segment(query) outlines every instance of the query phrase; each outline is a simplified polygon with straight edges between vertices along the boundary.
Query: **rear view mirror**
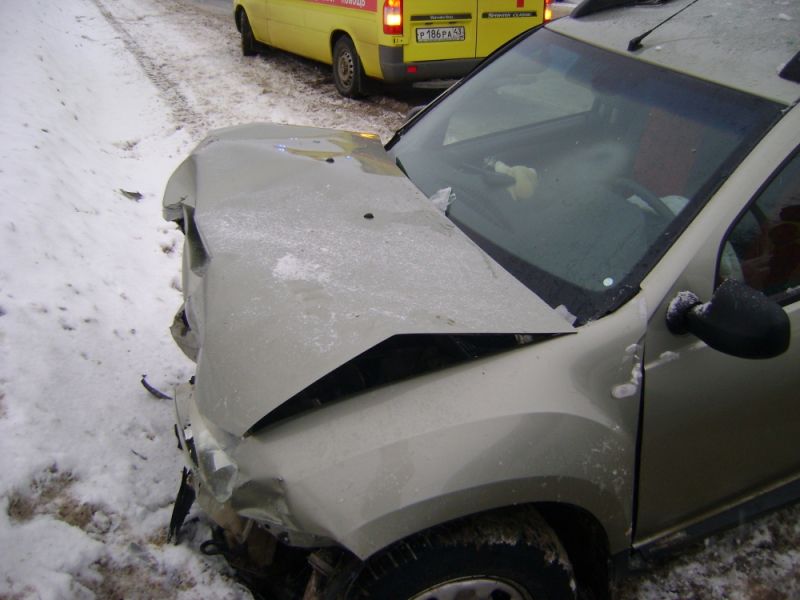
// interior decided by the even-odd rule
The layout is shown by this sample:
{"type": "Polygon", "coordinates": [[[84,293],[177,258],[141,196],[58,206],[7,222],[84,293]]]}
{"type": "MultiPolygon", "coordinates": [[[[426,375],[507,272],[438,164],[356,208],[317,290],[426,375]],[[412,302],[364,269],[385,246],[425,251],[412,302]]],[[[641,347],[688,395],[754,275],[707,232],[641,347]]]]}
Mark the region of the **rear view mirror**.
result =
{"type": "Polygon", "coordinates": [[[672,333],[679,334],[692,333],[711,347],[724,353],[743,358],[772,358],[785,352],[790,345],[791,328],[788,316],[779,304],[769,299],[762,293],[736,280],[726,280],[717,289],[708,303],[702,303],[692,292],[682,292],[670,304],[667,314],[667,326],[672,333]]]}

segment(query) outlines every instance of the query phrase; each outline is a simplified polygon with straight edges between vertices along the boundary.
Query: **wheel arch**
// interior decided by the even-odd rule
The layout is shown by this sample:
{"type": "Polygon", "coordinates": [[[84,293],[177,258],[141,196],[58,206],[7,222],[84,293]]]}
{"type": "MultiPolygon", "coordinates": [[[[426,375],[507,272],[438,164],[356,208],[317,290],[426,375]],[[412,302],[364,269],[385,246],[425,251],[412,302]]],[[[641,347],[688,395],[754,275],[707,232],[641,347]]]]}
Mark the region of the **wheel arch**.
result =
{"type": "Polygon", "coordinates": [[[354,98],[360,98],[365,96],[364,85],[366,77],[362,56],[363,56],[362,47],[357,41],[355,36],[345,29],[336,29],[330,35],[329,42],[330,62],[332,66],[334,78],[334,82],[340,94],[347,97],[354,98]],[[337,46],[341,41],[346,41],[351,48],[355,56],[352,57],[352,70],[353,78],[352,82],[348,81],[343,81],[340,79],[341,75],[337,62],[336,51],[337,46]]]}
{"type": "Polygon", "coordinates": [[[571,563],[579,588],[592,590],[594,600],[610,600],[609,588],[613,575],[610,569],[612,555],[610,550],[608,534],[602,524],[593,514],[578,506],[559,502],[535,503],[536,508],[561,542],[571,563]]]}
{"type": "Polygon", "coordinates": [[[328,50],[329,48],[331,63],[333,60],[333,54],[335,45],[340,38],[345,37],[350,39],[360,57],[361,54],[360,47],[352,33],[345,29],[338,28],[331,31],[329,37],[328,50]]]}
{"type": "MultiPolygon", "coordinates": [[[[412,547],[417,540],[430,547],[434,539],[448,540],[452,543],[478,548],[484,545],[501,544],[534,543],[543,550],[552,564],[559,564],[572,575],[577,586],[579,598],[588,597],[598,600],[608,600],[610,579],[608,539],[601,523],[589,512],[575,505],[556,502],[518,504],[477,512],[438,524],[397,541],[373,554],[360,563],[350,563],[350,573],[343,575],[352,582],[357,581],[362,571],[381,571],[381,562],[397,563],[395,553],[413,553],[412,547]]],[[[342,586],[334,580],[333,588],[342,586]]]]}
{"type": "MultiPolygon", "coordinates": [[[[613,532],[629,530],[629,523],[621,506],[616,509],[610,508],[617,503],[611,494],[599,488],[591,489],[588,482],[562,477],[544,477],[520,483],[520,488],[551,489],[553,493],[540,493],[536,499],[523,492],[507,499],[504,503],[483,502],[487,498],[496,497],[496,492],[486,487],[466,490],[431,499],[401,509],[376,520],[364,524],[339,541],[352,552],[365,560],[396,543],[452,520],[477,518],[489,512],[511,512],[522,506],[528,506],[539,510],[567,547],[579,557],[578,564],[583,565],[588,557],[573,542],[584,534],[590,534],[591,539],[599,544],[597,550],[603,557],[629,546],[630,541],[627,536],[614,536],[613,532]]],[[[507,492],[508,481],[501,487],[507,492]]]]}

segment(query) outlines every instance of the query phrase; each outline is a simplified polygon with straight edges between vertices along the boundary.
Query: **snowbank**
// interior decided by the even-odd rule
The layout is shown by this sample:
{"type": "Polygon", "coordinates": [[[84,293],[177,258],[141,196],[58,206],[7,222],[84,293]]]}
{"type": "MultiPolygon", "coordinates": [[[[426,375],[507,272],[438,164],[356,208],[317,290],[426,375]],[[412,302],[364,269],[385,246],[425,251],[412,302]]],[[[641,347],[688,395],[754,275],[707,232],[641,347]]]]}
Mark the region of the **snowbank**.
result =
{"type": "Polygon", "coordinates": [[[0,3],[0,66],[4,92],[0,97],[0,253],[0,457],[0,596],[63,598],[113,595],[112,584],[125,597],[149,597],[154,589],[179,592],[202,582],[204,597],[237,597],[243,592],[216,575],[222,565],[208,563],[190,548],[165,546],[164,535],[178,481],[180,457],[175,448],[171,403],[151,397],[138,382],[143,372],[159,387],[168,388],[189,378],[193,366],[180,354],[167,333],[172,314],[179,304],[179,232],[160,218],[160,198],[165,180],[194,142],[171,121],[168,109],[92,2],[80,0],[64,3],[31,0],[22,11],[12,3],[0,3]]]}

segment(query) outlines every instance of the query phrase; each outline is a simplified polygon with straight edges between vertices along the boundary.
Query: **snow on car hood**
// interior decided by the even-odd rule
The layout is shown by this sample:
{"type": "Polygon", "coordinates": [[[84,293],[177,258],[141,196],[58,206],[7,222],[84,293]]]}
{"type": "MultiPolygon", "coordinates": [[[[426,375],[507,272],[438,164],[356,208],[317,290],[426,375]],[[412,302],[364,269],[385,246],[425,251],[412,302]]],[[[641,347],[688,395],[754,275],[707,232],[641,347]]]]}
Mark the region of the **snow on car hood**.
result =
{"type": "Polygon", "coordinates": [[[184,265],[195,273],[185,277],[187,313],[200,341],[197,375],[197,401],[203,416],[238,436],[275,408],[329,372],[390,337],[401,334],[562,333],[573,331],[566,321],[497,264],[449,221],[397,168],[375,135],[260,123],[212,132],[172,176],[165,192],[164,207],[166,219],[186,218],[188,244],[184,265]]]}

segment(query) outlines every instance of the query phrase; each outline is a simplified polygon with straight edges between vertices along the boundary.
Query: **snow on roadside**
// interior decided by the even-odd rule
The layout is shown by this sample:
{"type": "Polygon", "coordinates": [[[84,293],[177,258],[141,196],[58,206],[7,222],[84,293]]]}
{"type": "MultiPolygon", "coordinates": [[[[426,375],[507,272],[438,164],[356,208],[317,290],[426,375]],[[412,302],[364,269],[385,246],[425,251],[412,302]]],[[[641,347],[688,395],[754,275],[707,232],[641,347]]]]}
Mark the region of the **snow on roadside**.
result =
{"type": "Polygon", "coordinates": [[[238,37],[231,13],[221,15],[199,9],[185,0],[94,0],[120,35],[126,47],[139,61],[148,77],[158,89],[168,96],[176,120],[196,135],[203,135],[210,129],[237,124],[268,120],[277,123],[309,125],[378,133],[385,142],[404,121],[409,104],[384,96],[378,96],[362,101],[343,98],[335,92],[330,67],[309,61],[272,49],[257,57],[242,57],[238,37]]]}
{"type": "Polygon", "coordinates": [[[640,573],[623,582],[617,600],[795,600],[800,597],[800,505],[795,505],[706,539],[702,542],[683,549],[682,554],[656,563],[648,570],[640,573]]]}
{"type": "Polygon", "coordinates": [[[75,0],[66,4],[32,0],[23,12],[8,3],[0,4],[0,75],[8,92],[0,96],[0,246],[4,259],[0,265],[0,452],[4,466],[0,479],[0,598],[180,597],[235,598],[250,595],[226,576],[222,559],[202,557],[197,547],[209,534],[203,523],[188,526],[185,546],[166,545],[164,538],[182,460],[174,445],[172,403],[151,397],[138,382],[142,373],[164,390],[189,378],[194,369],[169,338],[168,327],[179,302],[180,233],[161,219],[160,197],[169,174],[209,129],[259,119],[376,131],[386,137],[402,120],[407,104],[383,98],[366,103],[363,117],[353,116],[352,101],[337,97],[306,75],[319,69],[286,56],[273,57],[279,68],[260,58],[248,61],[238,56],[232,24],[221,16],[189,11],[175,0],[75,0]],[[242,69],[230,70],[231,53],[242,69]]]}
{"type": "Polygon", "coordinates": [[[3,468],[0,478],[0,597],[58,598],[192,596],[193,585],[203,585],[203,598],[236,598],[245,593],[218,574],[223,568],[185,546],[166,546],[164,536],[179,476],[170,402],[151,397],[138,382],[145,371],[156,385],[167,388],[190,377],[193,368],[171,341],[167,329],[180,300],[178,285],[180,233],[160,218],[160,198],[166,178],[194,142],[168,119],[170,112],[92,2],[81,0],[62,3],[31,0],[23,12],[13,3],[0,3],[0,74],[5,92],[0,97],[0,253],[0,452],[3,468]]]}

